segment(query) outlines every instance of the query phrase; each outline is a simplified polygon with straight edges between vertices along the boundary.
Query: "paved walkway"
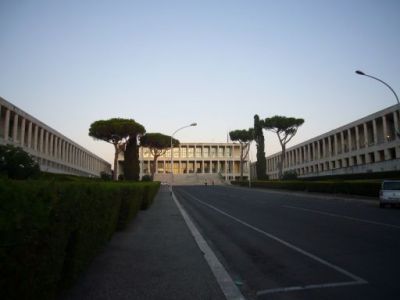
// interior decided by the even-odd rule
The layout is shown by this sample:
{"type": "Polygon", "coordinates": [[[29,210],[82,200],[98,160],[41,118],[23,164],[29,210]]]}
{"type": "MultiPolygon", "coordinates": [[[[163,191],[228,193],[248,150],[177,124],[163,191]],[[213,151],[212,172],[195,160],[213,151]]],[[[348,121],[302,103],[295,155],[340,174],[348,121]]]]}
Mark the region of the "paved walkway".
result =
{"type": "Polygon", "coordinates": [[[102,252],[95,259],[89,268],[72,289],[59,298],[65,300],[94,299],[98,300],[107,299],[113,300],[128,299],[186,299],[225,299],[212,273],[194,239],[190,233],[182,217],[170,195],[167,187],[162,186],[152,206],[146,211],[141,211],[134,221],[124,231],[116,232],[112,239],[102,252]]]}

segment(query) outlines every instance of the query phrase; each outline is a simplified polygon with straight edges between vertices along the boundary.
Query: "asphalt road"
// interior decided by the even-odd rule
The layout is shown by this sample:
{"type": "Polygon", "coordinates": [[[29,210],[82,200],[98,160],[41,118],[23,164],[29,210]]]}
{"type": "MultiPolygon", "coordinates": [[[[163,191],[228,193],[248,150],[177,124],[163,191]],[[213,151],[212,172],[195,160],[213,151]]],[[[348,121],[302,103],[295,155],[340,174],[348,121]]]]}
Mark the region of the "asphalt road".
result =
{"type": "Polygon", "coordinates": [[[379,209],[377,202],[331,198],[323,196],[318,196],[233,187],[211,186],[182,186],[173,188],[175,194],[219,259],[228,271],[247,299],[400,299],[400,209],[379,209]]]}

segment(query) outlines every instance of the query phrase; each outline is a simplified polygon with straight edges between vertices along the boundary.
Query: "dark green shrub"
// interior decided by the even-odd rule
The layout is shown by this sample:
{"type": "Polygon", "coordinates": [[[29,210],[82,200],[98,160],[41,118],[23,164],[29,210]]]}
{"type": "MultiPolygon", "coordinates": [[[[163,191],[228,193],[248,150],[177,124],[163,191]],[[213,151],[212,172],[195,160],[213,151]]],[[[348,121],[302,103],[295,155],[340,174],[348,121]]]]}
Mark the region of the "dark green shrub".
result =
{"type": "Polygon", "coordinates": [[[87,266],[92,259],[107,242],[117,227],[122,229],[135,216],[145,200],[147,208],[151,203],[159,188],[159,182],[150,183],[106,182],[85,179],[79,180],[71,181],[46,180],[24,181],[0,180],[0,286],[2,299],[54,299],[60,290],[69,286],[87,266]]]}
{"type": "Polygon", "coordinates": [[[34,161],[32,157],[20,147],[15,147],[11,145],[0,145],[0,174],[6,175],[8,178],[15,179],[21,179],[34,178],[38,177],[40,173],[40,169],[38,164],[34,161]]]}
{"type": "Polygon", "coordinates": [[[105,181],[111,181],[112,179],[112,175],[106,172],[102,171],[101,173],[100,171],[100,178],[105,181]]]}
{"type": "Polygon", "coordinates": [[[160,182],[148,182],[146,183],[142,183],[142,184],[144,187],[144,191],[142,204],[141,209],[145,210],[146,209],[150,207],[158,191],[160,186],[160,182]]]}
{"type": "Polygon", "coordinates": [[[119,213],[118,224],[118,229],[124,229],[127,225],[139,211],[141,209],[144,198],[144,187],[142,184],[132,183],[127,183],[122,186],[120,190],[121,196],[121,204],[119,213]]]}
{"type": "Polygon", "coordinates": [[[296,171],[292,170],[290,171],[288,171],[284,172],[282,179],[283,180],[293,180],[297,179],[297,175],[296,171]]]}
{"type": "Polygon", "coordinates": [[[152,177],[149,175],[146,175],[142,176],[142,177],[141,181],[144,182],[149,182],[153,181],[152,177]]]}

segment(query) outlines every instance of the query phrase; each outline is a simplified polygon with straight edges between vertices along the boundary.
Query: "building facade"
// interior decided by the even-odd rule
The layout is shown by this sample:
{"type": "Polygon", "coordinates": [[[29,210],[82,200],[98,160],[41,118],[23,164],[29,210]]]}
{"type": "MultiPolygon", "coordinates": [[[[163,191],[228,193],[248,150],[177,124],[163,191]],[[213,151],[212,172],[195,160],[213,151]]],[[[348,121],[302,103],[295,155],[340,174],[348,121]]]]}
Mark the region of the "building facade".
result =
{"type": "Polygon", "coordinates": [[[83,176],[92,176],[99,177],[101,172],[111,173],[111,165],[106,161],[82,147],[37,119],[23,111],[4,99],[0,97],[0,144],[3,145],[9,144],[20,147],[34,158],[39,164],[42,171],[54,173],[62,173],[83,176]]]}
{"type": "MultiPolygon", "coordinates": [[[[400,170],[400,142],[399,119],[399,105],[395,105],[348,124],[289,148],[286,151],[283,168],[283,172],[290,171],[295,171],[299,177],[325,176],[344,174],[353,174],[369,172],[378,172],[400,170]]],[[[267,157],[267,173],[270,179],[278,179],[278,169],[281,159],[281,153],[277,153],[267,157]]]]}
{"type": "MultiPolygon", "coordinates": [[[[224,180],[232,180],[240,177],[240,164],[241,148],[240,144],[234,143],[182,143],[177,147],[173,147],[173,159],[172,170],[173,174],[219,174],[224,180]]],[[[140,147],[139,151],[140,167],[140,176],[150,175],[151,166],[153,165],[153,157],[148,148],[140,147]]],[[[171,174],[171,151],[169,148],[163,155],[159,157],[157,161],[156,174],[171,174]]],[[[249,174],[248,156],[244,158],[243,177],[247,178],[249,174]]],[[[122,165],[123,157],[122,153],[119,160],[120,162],[119,169],[122,173],[123,167],[122,165]]]]}

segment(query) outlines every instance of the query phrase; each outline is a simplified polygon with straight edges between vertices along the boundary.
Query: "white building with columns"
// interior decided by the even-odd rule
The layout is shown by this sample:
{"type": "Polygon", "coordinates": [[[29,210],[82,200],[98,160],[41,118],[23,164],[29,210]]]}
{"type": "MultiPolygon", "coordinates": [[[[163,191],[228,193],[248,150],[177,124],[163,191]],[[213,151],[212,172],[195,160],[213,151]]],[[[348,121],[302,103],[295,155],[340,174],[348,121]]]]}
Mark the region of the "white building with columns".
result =
{"type": "MultiPolygon", "coordinates": [[[[198,174],[201,175],[219,175],[221,179],[228,180],[238,179],[240,176],[240,164],[241,146],[237,143],[182,143],[177,147],[173,147],[173,166],[172,170],[173,174],[180,175],[198,174]]],[[[146,175],[150,175],[150,169],[153,163],[153,157],[148,148],[140,147],[139,151],[140,169],[140,177],[146,175]]],[[[156,174],[171,174],[171,151],[169,148],[163,155],[159,157],[157,161],[156,174]]],[[[243,177],[248,179],[249,171],[248,156],[244,158],[243,177]]],[[[119,160],[119,170],[123,171],[123,153],[121,153],[119,160]]]]}
{"type": "Polygon", "coordinates": [[[62,173],[83,176],[92,176],[99,177],[101,172],[111,173],[111,166],[108,162],[97,156],[32,116],[28,114],[4,99],[0,97],[0,145],[10,144],[14,146],[20,147],[31,155],[39,164],[42,171],[54,173],[62,173]]]}
{"type": "MultiPolygon", "coordinates": [[[[371,172],[379,172],[400,170],[400,146],[399,115],[400,109],[399,105],[394,105],[358,120],[301,143],[286,150],[283,172],[288,171],[296,171],[299,177],[323,176],[345,174],[353,174],[371,172]]],[[[276,153],[267,157],[267,173],[270,179],[277,179],[281,153],[276,153]]]]}

